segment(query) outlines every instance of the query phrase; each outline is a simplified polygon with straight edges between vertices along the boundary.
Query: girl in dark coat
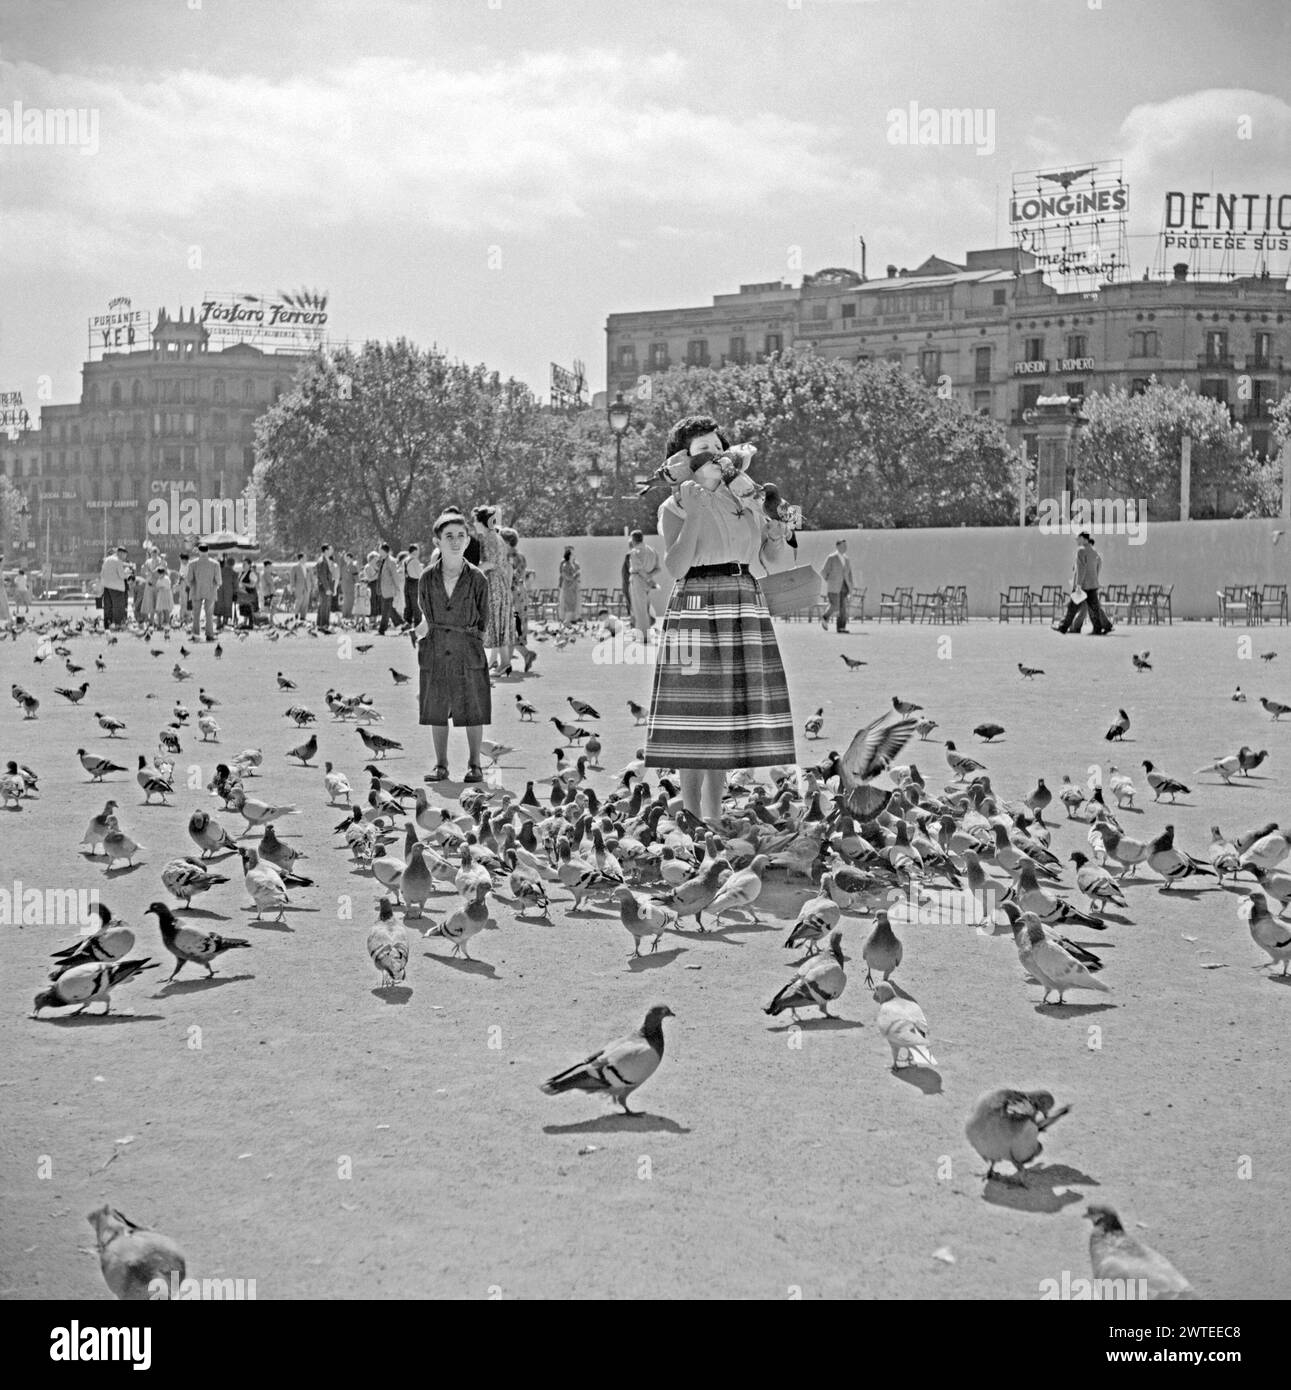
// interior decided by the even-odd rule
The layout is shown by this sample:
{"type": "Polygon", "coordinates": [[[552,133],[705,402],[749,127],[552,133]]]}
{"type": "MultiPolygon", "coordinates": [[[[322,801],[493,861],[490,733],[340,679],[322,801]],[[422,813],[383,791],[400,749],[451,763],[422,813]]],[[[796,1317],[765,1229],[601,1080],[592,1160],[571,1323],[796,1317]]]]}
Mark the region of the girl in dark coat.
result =
{"type": "Polygon", "coordinates": [[[418,585],[418,606],[421,617],[417,628],[419,672],[419,723],[431,725],[436,764],[427,781],[448,779],[448,720],[467,731],[469,767],[464,782],[483,782],[480,752],[483,727],[491,721],[491,691],[483,637],[489,620],[489,583],[483,573],[464,559],[468,538],[467,520],[460,513],[444,512],[432,527],[439,552],[423,572],[418,585]]]}

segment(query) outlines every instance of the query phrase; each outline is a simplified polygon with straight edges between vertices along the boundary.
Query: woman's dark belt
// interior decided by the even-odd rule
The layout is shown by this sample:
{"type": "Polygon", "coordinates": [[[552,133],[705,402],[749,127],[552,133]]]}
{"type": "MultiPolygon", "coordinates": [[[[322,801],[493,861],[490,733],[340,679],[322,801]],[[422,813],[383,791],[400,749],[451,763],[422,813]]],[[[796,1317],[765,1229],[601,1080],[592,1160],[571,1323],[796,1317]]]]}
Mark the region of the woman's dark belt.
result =
{"type": "Polygon", "coordinates": [[[431,621],[428,620],[430,629],[445,631],[467,633],[473,633],[483,636],[482,632],[477,626],[457,625],[431,621]]]}
{"type": "Polygon", "coordinates": [[[745,563],[729,562],[727,563],[692,566],[685,574],[684,579],[704,577],[747,575],[751,573],[749,565],[745,563]]]}

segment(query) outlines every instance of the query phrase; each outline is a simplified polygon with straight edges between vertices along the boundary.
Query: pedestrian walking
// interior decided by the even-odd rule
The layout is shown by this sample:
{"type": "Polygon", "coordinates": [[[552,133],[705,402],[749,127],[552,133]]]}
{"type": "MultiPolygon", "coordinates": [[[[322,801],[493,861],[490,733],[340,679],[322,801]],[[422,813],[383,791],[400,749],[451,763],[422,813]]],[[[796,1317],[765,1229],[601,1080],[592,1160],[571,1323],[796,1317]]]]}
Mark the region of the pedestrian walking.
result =
{"type": "Polygon", "coordinates": [[[643,641],[648,640],[648,634],[655,621],[650,598],[651,592],[658,587],[657,574],[661,567],[657,552],[645,542],[643,532],[635,530],[630,534],[631,546],[628,557],[629,577],[629,598],[632,626],[640,632],[643,641]]]}
{"type": "Polygon", "coordinates": [[[437,519],[432,529],[438,549],[419,580],[418,605],[419,722],[431,727],[436,764],[426,780],[439,781],[448,778],[448,724],[466,729],[468,748],[467,782],[483,782],[480,754],[483,727],[491,722],[491,694],[484,637],[490,620],[490,586],[485,574],[464,559],[469,535],[467,519],[459,512],[444,512],[437,519]]]}
{"type": "Polygon", "coordinates": [[[845,539],[840,538],[836,542],[835,550],[825,560],[821,573],[828,599],[828,608],[821,622],[822,628],[827,630],[831,617],[836,618],[836,629],[838,633],[847,633],[848,602],[850,593],[854,588],[853,573],[845,539]]]}
{"type": "Polygon", "coordinates": [[[528,587],[529,572],[526,558],[519,548],[519,533],[512,527],[502,527],[499,533],[507,546],[512,567],[512,600],[515,646],[523,656],[525,674],[531,669],[537,654],[528,645],[529,592],[528,587]]]}
{"type": "Polygon", "coordinates": [[[342,553],[340,564],[341,617],[343,621],[352,620],[355,613],[356,591],[359,567],[352,553],[347,550],[342,553]]]}
{"type": "Polygon", "coordinates": [[[336,594],[338,579],[332,561],[332,546],[326,543],[321,546],[318,560],[315,566],[315,575],[318,598],[317,617],[317,628],[320,633],[329,633],[332,607],[336,594]]]}
{"type": "Polygon", "coordinates": [[[578,621],[581,613],[581,569],[574,557],[573,547],[566,547],[558,571],[558,593],[557,616],[561,624],[572,625],[578,621]]]}
{"type": "Polygon", "coordinates": [[[100,570],[100,583],[103,600],[103,620],[105,629],[119,629],[125,624],[127,617],[126,601],[128,584],[127,578],[126,547],[119,546],[106,555],[100,570]]]}
{"type": "Polygon", "coordinates": [[[417,590],[421,574],[424,567],[420,555],[419,544],[413,543],[409,547],[403,562],[404,579],[403,594],[404,598],[403,609],[404,622],[406,626],[415,626],[419,619],[417,603],[417,590]]]}
{"type": "Polygon", "coordinates": [[[489,599],[488,622],[484,639],[490,662],[495,664],[499,675],[510,675],[513,642],[512,568],[508,553],[499,531],[499,510],[496,506],[484,505],[475,508],[472,513],[474,530],[480,544],[481,558],[478,567],[488,581],[489,599]]]}
{"type": "Polygon", "coordinates": [[[1073,590],[1065,615],[1053,630],[1065,635],[1074,629],[1079,634],[1087,613],[1092,625],[1092,635],[1101,636],[1111,632],[1113,627],[1100,606],[1099,597],[1101,558],[1096,550],[1091,533],[1083,532],[1079,534],[1073,574],[1073,590]]]}
{"type": "Polygon", "coordinates": [[[216,608],[216,625],[221,628],[233,623],[237,577],[232,556],[228,551],[220,557],[219,568],[219,587],[216,608]]]}
{"type": "MultiPolygon", "coordinates": [[[[25,569],[19,568],[16,574],[14,582],[14,599],[13,608],[15,616],[23,616],[32,607],[32,598],[25,569]]],[[[0,557],[0,568],[2,568],[2,557],[0,557]]]]}
{"type": "Polygon", "coordinates": [[[396,563],[388,543],[381,543],[374,583],[379,602],[379,622],[378,633],[384,635],[390,625],[398,622],[394,609],[394,597],[400,586],[396,563]]]}
{"type": "Polygon", "coordinates": [[[690,472],[659,509],[659,531],[665,542],[665,564],[676,578],[664,616],[646,731],[645,764],[679,769],[683,804],[692,815],[717,821],[726,774],[733,769],[796,762],[794,731],[786,679],[769,611],[751,566],[758,559],[767,567],[785,556],[789,526],[770,518],[751,496],[752,486],[714,418],[694,415],[678,421],[669,432],[665,457],[674,470],[690,472]]]}
{"type": "Polygon", "coordinates": [[[164,562],[155,573],[153,582],[154,590],[152,611],[154,624],[163,631],[165,638],[169,640],[174,614],[174,600],[172,583],[168,567],[164,562]]]}
{"type": "Polygon", "coordinates": [[[199,640],[199,624],[205,611],[205,641],[214,641],[217,606],[223,572],[222,566],[210,555],[206,545],[199,544],[197,555],[190,561],[188,573],[192,605],[191,612],[191,635],[194,641],[199,640]]]}

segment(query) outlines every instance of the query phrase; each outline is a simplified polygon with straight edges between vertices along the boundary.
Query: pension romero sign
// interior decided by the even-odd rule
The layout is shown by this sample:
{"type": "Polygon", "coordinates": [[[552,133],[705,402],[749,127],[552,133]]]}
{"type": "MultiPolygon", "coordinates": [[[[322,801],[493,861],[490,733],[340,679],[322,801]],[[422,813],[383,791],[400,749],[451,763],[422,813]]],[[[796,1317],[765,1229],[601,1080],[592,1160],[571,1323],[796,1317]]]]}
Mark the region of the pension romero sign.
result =
{"type": "Polygon", "coordinates": [[[242,293],[210,294],[203,297],[198,312],[198,320],[206,330],[211,341],[226,344],[241,343],[301,350],[307,350],[322,345],[326,340],[329,317],[326,296],[261,296],[242,293]]]}

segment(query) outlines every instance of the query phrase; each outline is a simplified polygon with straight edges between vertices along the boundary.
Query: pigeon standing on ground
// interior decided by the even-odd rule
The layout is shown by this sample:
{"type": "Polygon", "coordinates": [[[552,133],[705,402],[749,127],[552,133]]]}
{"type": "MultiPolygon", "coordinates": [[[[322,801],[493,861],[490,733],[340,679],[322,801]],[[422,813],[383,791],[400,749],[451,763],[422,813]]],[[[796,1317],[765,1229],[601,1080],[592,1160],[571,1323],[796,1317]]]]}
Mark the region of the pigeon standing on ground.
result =
{"type": "Polygon", "coordinates": [[[101,1269],[105,1282],[117,1299],[123,1301],[161,1301],[170,1297],[172,1289],[186,1278],[186,1258],[176,1242],[160,1233],[135,1224],[111,1206],[105,1205],[89,1214],[87,1219],[94,1229],[101,1269]]]}
{"type": "Polygon", "coordinates": [[[245,939],[225,937],[193,927],[177,923],[171,910],[166,904],[154,900],[146,910],[157,919],[165,947],[177,959],[177,965],[168,980],[173,980],[187,963],[205,965],[209,978],[215,974],[211,963],[217,956],[230,949],[250,948],[252,943],[245,939]]]}
{"type": "Polygon", "coordinates": [[[1073,989],[1087,989],[1107,993],[1112,991],[1063,947],[1046,935],[1044,927],[1034,913],[1024,913],[1014,925],[1015,944],[1022,966],[1043,986],[1042,1004],[1052,990],[1058,992],[1058,1004],[1063,1005],[1065,993],[1073,989]]]}
{"type": "Polygon", "coordinates": [[[1110,726],[1105,735],[1105,741],[1123,741],[1125,733],[1129,730],[1131,722],[1127,712],[1123,709],[1118,709],[1117,717],[1110,726]]]}
{"type": "Polygon", "coordinates": [[[929,1033],[927,1020],[919,1004],[911,997],[898,991],[890,982],[882,982],[873,989],[873,1000],[880,1005],[877,1021],[879,1031],[891,1050],[893,1070],[902,1068],[901,1056],[906,1055],[908,1065],[934,1067],[938,1064],[928,1045],[929,1033]]]}
{"type": "Polygon", "coordinates": [[[985,1177],[989,1181],[996,1178],[995,1165],[1006,1160],[1013,1164],[1015,1172],[1012,1178],[999,1177],[1001,1181],[1025,1182],[1025,1167],[1043,1151],[1040,1134],[1070,1110],[1070,1104],[1054,1110],[1054,1097],[1047,1091],[1027,1092],[1003,1087],[979,1097],[965,1128],[965,1133],[976,1152],[989,1163],[985,1177]]]}
{"type": "Polygon", "coordinates": [[[406,927],[395,919],[389,899],[383,897],[378,904],[378,920],[368,934],[366,946],[370,959],[381,975],[381,988],[385,989],[404,982],[410,951],[410,942],[406,927]]]}
{"type": "Polygon", "coordinates": [[[903,947],[892,928],[888,913],[880,909],[876,914],[876,925],[862,948],[862,957],[866,964],[866,986],[873,987],[873,971],[879,971],[886,981],[898,967],[903,957],[903,947]]]}
{"type": "Polygon", "coordinates": [[[1150,1300],[1192,1300],[1200,1298],[1187,1279],[1162,1255],[1126,1232],[1115,1210],[1109,1206],[1100,1204],[1087,1207],[1084,1216],[1094,1224],[1090,1240],[1091,1267],[1096,1280],[1126,1280],[1125,1286],[1136,1286],[1145,1280],[1150,1300]]]}
{"type": "Polygon", "coordinates": [[[1152,762],[1146,760],[1142,763],[1148,781],[1154,792],[1154,801],[1159,801],[1163,794],[1170,796],[1173,803],[1178,794],[1190,795],[1190,788],[1178,780],[1165,775],[1156,770],[1152,762]]]}
{"type": "Polygon", "coordinates": [[[619,1104],[625,1114],[634,1114],[627,1104],[629,1096],[654,1074],[663,1059],[665,1043],[662,1025],[663,1018],[676,1016],[668,1006],[657,1004],[649,1009],[639,1030],[613,1042],[574,1066],[553,1076],[539,1088],[546,1095],[557,1095],[579,1090],[608,1095],[619,1104]]]}
{"type": "Polygon", "coordinates": [[[829,1004],[841,996],[846,986],[845,958],[841,946],[841,931],[835,930],[830,935],[827,948],[799,965],[795,978],[783,987],[764,1008],[764,1012],[773,1017],[788,1009],[797,1022],[797,1009],[814,1006],[819,1007],[822,1017],[834,1017],[829,1012],[829,1004]]]}
{"type": "Polygon", "coordinates": [[[103,1001],[105,1015],[111,1012],[110,994],[112,990],[128,982],[144,970],[157,968],[156,963],[147,958],[110,962],[89,962],[73,966],[58,973],[49,987],[35,995],[33,1017],[44,1007],[63,1007],[73,1004],[81,1005],[76,1013],[83,1013],[93,1001],[103,1001]]]}
{"type": "MultiPolygon", "coordinates": [[[[1238,913],[1247,923],[1253,942],[1269,955],[1271,964],[1282,963],[1281,975],[1286,976],[1291,965],[1291,925],[1281,925],[1271,915],[1265,893],[1252,891],[1239,905],[1238,913]]],[[[1267,968],[1261,964],[1260,969],[1267,968]]]]}

